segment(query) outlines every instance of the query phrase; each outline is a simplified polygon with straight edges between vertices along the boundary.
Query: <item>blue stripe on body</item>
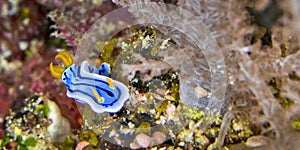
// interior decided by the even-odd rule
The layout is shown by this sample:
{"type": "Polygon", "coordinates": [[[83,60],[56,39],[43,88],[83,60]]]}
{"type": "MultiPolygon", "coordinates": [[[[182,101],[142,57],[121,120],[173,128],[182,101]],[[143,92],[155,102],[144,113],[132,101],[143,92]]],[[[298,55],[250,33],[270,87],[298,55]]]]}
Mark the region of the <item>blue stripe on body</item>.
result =
{"type": "MultiPolygon", "coordinates": [[[[69,88],[68,88],[69,92],[73,93],[74,92],[78,92],[84,94],[88,96],[96,102],[96,103],[106,107],[111,106],[115,103],[117,102],[120,97],[121,90],[117,87],[116,88],[117,92],[118,90],[117,98],[115,100],[108,104],[98,103],[98,102],[97,98],[89,93],[85,92],[81,90],[73,90],[69,88]]],[[[70,84],[77,86],[77,85],[90,86],[95,87],[98,93],[101,94],[98,91],[99,89],[105,92],[109,95],[115,95],[112,92],[106,89],[100,87],[100,86],[88,84],[86,83],[74,83],[70,82],[70,84]]],[[[80,73],[81,66],[78,66],[77,73],[79,78],[82,79],[90,80],[91,81],[104,83],[106,86],[110,86],[109,85],[107,82],[97,79],[86,77],[81,76],[80,73]]],[[[70,71],[71,71],[74,77],[78,77],[77,76],[75,72],[72,67],[70,67],[70,71]]],[[[65,73],[63,74],[67,77],[65,73]]],[[[66,86],[69,87],[68,85],[66,86]]]]}

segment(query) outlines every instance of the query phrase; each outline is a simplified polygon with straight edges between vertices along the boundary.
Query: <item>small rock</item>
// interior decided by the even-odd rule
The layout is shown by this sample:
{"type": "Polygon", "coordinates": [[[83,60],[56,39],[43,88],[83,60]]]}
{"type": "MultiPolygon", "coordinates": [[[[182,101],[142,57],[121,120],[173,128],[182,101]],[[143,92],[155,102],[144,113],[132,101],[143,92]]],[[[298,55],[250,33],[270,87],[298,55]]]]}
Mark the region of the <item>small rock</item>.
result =
{"type": "Polygon", "coordinates": [[[143,93],[139,94],[137,96],[137,101],[144,102],[148,101],[147,100],[147,98],[145,94],[143,93]]]}
{"type": "Polygon", "coordinates": [[[206,91],[204,88],[203,88],[199,86],[197,86],[194,90],[195,94],[198,99],[204,97],[208,95],[207,89],[206,91]]]}
{"type": "Polygon", "coordinates": [[[149,147],[151,142],[151,137],[143,133],[141,133],[137,135],[136,138],[137,143],[140,147],[145,148],[149,147]]]}
{"type": "Polygon", "coordinates": [[[170,95],[166,95],[165,98],[168,100],[175,101],[175,98],[174,97],[170,95]]]}
{"type": "Polygon", "coordinates": [[[14,130],[14,134],[17,135],[22,135],[22,129],[18,127],[15,127],[14,130]]]}
{"type": "Polygon", "coordinates": [[[156,93],[162,96],[165,95],[166,91],[165,89],[159,88],[157,90],[156,88],[156,93]]]}
{"type": "Polygon", "coordinates": [[[75,150],[84,150],[82,149],[89,145],[89,142],[85,141],[80,141],[82,142],[78,143],[75,150]]]}
{"type": "Polygon", "coordinates": [[[209,139],[204,135],[200,135],[202,136],[196,137],[195,142],[199,144],[200,145],[198,145],[200,149],[205,149],[210,143],[209,139]]]}
{"type": "Polygon", "coordinates": [[[153,92],[153,97],[158,100],[164,100],[164,99],[161,95],[154,93],[153,92]]]}
{"type": "Polygon", "coordinates": [[[135,126],[135,124],[131,122],[129,122],[128,125],[129,128],[134,128],[135,126]]]}
{"type": "Polygon", "coordinates": [[[139,144],[135,141],[132,143],[130,143],[130,148],[133,149],[139,149],[140,148],[139,144]]]}
{"type": "Polygon", "coordinates": [[[166,112],[168,115],[172,115],[176,110],[176,109],[175,105],[172,104],[168,104],[166,111],[166,112]]]}
{"type": "Polygon", "coordinates": [[[244,129],[243,124],[239,122],[233,121],[233,123],[232,127],[234,131],[238,132],[243,130],[244,129]]]}
{"type": "Polygon", "coordinates": [[[265,137],[261,136],[253,136],[249,138],[248,138],[247,142],[245,144],[249,147],[253,148],[263,146],[267,144],[267,139],[265,137]]]}
{"type": "Polygon", "coordinates": [[[192,143],[194,139],[193,135],[194,135],[193,131],[188,129],[186,129],[182,130],[178,135],[177,138],[182,141],[192,143]]]}
{"type": "Polygon", "coordinates": [[[157,132],[153,133],[152,138],[152,142],[155,142],[153,143],[158,145],[163,143],[166,139],[166,135],[163,133],[159,131],[155,131],[157,132]]]}
{"type": "Polygon", "coordinates": [[[61,115],[61,112],[59,108],[56,104],[55,102],[49,100],[48,103],[48,107],[49,105],[50,112],[47,118],[52,120],[52,124],[49,125],[47,129],[51,139],[51,142],[56,143],[60,143],[64,141],[65,141],[66,138],[72,134],[71,130],[71,126],[69,122],[66,118],[61,115]]]}
{"type": "Polygon", "coordinates": [[[19,48],[23,51],[25,51],[28,47],[28,43],[27,42],[23,42],[23,41],[19,43],[19,48]]]}
{"type": "Polygon", "coordinates": [[[178,145],[182,147],[186,146],[185,145],[185,143],[183,142],[179,142],[178,145]]]}

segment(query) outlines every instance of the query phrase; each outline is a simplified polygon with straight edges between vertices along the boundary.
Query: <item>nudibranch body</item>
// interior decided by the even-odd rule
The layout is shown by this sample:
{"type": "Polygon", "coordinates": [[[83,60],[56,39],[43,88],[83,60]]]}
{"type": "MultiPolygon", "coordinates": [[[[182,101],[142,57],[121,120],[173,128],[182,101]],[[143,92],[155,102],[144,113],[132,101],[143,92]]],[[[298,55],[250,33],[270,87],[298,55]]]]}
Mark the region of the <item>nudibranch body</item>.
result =
{"type": "MultiPolygon", "coordinates": [[[[88,61],[83,61],[79,67],[73,64],[63,71],[61,77],[62,80],[67,87],[67,96],[74,99],[80,103],[87,104],[91,107],[94,112],[98,113],[107,112],[114,113],[119,111],[123,107],[124,103],[128,100],[129,96],[129,91],[127,87],[122,83],[107,77],[110,72],[110,66],[106,63],[102,63],[99,68],[97,68],[89,64],[88,61]]],[[[51,74],[54,75],[53,71],[54,68],[51,62],[50,67],[51,74]]]]}

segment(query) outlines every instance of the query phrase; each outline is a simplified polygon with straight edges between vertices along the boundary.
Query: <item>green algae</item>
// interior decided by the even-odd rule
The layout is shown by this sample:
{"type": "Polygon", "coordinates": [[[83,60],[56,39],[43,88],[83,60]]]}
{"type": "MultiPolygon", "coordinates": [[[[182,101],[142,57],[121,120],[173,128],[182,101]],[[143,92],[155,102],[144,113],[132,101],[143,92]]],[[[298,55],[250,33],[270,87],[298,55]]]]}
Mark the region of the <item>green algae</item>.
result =
{"type": "Polygon", "coordinates": [[[5,147],[10,141],[10,138],[9,137],[5,137],[2,139],[1,146],[1,147],[5,147]]]}
{"type": "Polygon", "coordinates": [[[152,133],[151,132],[151,126],[149,122],[142,122],[137,128],[135,134],[143,133],[148,134],[152,133]]]}
{"type": "Polygon", "coordinates": [[[300,130],[300,120],[296,120],[292,122],[293,129],[294,128],[300,130]]]}
{"type": "Polygon", "coordinates": [[[41,106],[37,106],[36,110],[38,113],[42,113],[43,115],[48,116],[50,112],[49,106],[46,104],[45,104],[41,106]]]}
{"type": "Polygon", "coordinates": [[[81,141],[85,141],[89,142],[92,146],[96,146],[98,145],[98,141],[97,134],[91,130],[83,130],[85,131],[81,131],[79,135],[80,142],[81,141]]]}
{"type": "Polygon", "coordinates": [[[110,39],[107,43],[107,44],[104,45],[102,51],[101,56],[103,60],[103,61],[108,63],[113,64],[113,60],[111,59],[112,53],[114,49],[115,46],[117,45],[118,41],[116,38],[114,38],[110,39]]]}

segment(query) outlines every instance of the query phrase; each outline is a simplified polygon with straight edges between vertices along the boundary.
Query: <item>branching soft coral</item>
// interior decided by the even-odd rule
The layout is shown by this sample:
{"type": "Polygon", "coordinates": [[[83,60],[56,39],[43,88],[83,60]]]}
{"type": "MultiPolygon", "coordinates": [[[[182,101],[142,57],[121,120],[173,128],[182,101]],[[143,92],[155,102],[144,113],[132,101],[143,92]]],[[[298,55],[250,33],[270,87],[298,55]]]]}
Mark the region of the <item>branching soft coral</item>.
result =
{"type": "MultiPolygon", "coordinates": [[[[225,54],[227,57],[227,64],[230,84],[237,91],[233,92],[227,91],[232,99],[231,103],[239,103],[238,95],[247,92],[251,94],[247,97],[244,97],[246,101],[246,106],[250,107],[251,111],[250,115],[253,124],[259,127],[259,134],[262,134],[269,139],[262,138],[267,144],[268,148],[276,147],[278,149],[295,149],[300,139],[299,135],[292,126],[292,122],[299,116],[299,105],[297,104],[299,101],[299,81],[297,81],[299,74],[299,47],[297,38],[292,34],[294,29],[287,26],[279,26],[276,21],[271,27],[271,41],[272,45],[263,46],[262,37],[258,37],[258,40],[254,43],[250,40],[256,37],[260,31],[259,27],[252,25],[253,32],[249,39],[245,38],[250,36],[245,33],[233,31],[233,34],[237,33],[236,36],[242,38],[234,43],[229,47],[225,47],[225,54]]],[[[284,22],[286,24],[287,19],[285,15],[277,22],[284,22]]],[[[240,26],[236,29],[243,30],[249,28],[246,26],[244,27],[240,26]]],[[[267,4],[272,6],[272,2],[267,4]]]]}

